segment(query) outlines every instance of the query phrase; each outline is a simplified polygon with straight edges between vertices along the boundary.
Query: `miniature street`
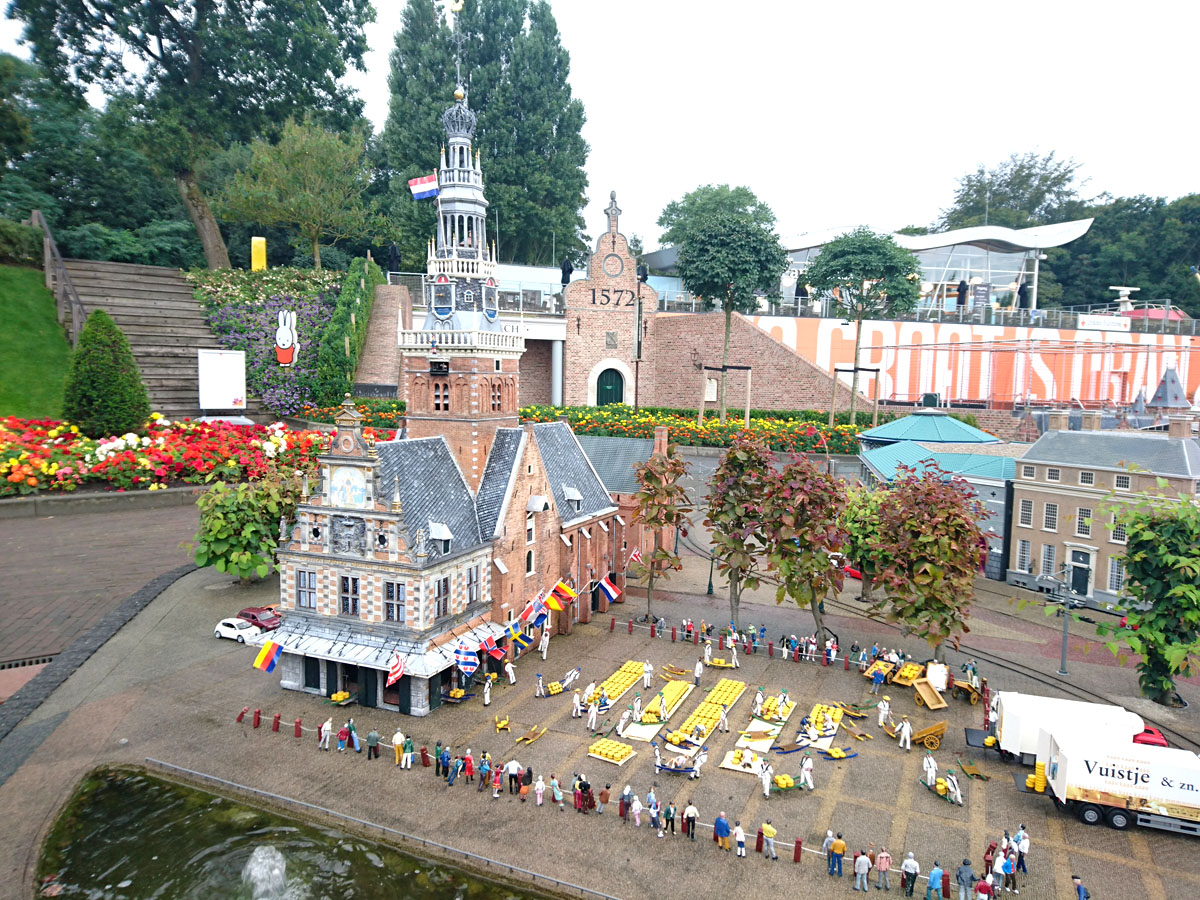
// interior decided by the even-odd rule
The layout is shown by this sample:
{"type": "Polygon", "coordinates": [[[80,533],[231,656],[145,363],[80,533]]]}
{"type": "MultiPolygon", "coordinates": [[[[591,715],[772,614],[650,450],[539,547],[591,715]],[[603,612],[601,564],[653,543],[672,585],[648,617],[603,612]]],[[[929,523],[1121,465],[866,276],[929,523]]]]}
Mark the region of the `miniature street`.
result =
{"type": "MultiPolygon", "coordinates": [[[[851,892],[853,852],[886,846],[898,864],[911,850],[926,873],[936,860],[952,872],[966,856],[980,874],[985,847],[1023,824],[1030,833],[1029,875],[1017,876],[1023,895],[1073,898],[1070,875],[1082,873],[1095,897],[1186,898],[1200,890],[1200,865],[1189,838],[1153,831],[1090,828],[1054,810],[1047,798],[1018,792],[1009,773],[1028,771],[964,749],[963,726],[980,726],[983,708],[947,697],[949,708],[932,713],[914,706],[911,689],[889,686],[894,719],[908,713],[918,729],[943,719],[950,725],[936,754],[941,772],[971,758],[992,780],[961,780],[965,806],[953,806],[921,786],[923,747],[904,753],[876,727],[873,710],[857,725],[874,739],[858,742],[842,731],[836,745],[860,756],[840,761],[815,760],[815,793],[796,790],[764,798],[759,779],[717,767],[749,719],[754,689],[761,684],[772,697],[784,686],[798,705],[789,727],[818,702],[870,702],[869,684],[856,670],[740,654],[741,669],[708,669],[668,724],[676,728],[721,677],[735,677],[748,685],[729,716],[733,732],[709,739],[710,758],[699,781],[654,771],[652,747],[633,740],[637,755],[622,767],[586,756],[592,739],[582,719],[572,719],[569,694],[535,699],[536,671],[549,683],[579,664],[580,684],[609,677],[625,660],[650,660],[657,672],[667,663],[690,672],[699,648],[626,626],[645,600],[615,606],[616,629],[607,614],[552,640],[545,664],[531,650],[516,665],[518,683],[511,688],[501,676],[486,710],[478,697],[419,719],[357,707],[334,710],[320,698],[279,690],[278,677],[251,669],[255,649],[211,638],[210,622],[234,604],[265,602],[278,590],[273,579],[248,589],[233,588],[221,574],[204,569],[167,588],[0,743],[0,757],[20,766],[0,789],[0,814],[9,825],[0,870],[15,895],[30,896],[39,836],[79,778],[96,766],[160,761],[316,805],[619,897],[641,897],[659,890],[666,872],[684,896],[705,893],[715,881],[736,877],[739,890],[762,894],[780,887],[820,890],[830,884],[819,848],[828,828],[847,840],[846,873],[835,890],[851,892]],[[514,758],[548,781],[553,773],[569,788],[574,772],[585,774],[596,790],[612,784],[612,803],[602,816],[577,814],[566,791],[566,811],[519,801],[505,791],[497,801],[461,778],[451,787],[420,764],[419,751],[440,741],[479,760],[485,751],[501,764],[514,758]],[[315,729],[292,737],[296,717],[312,730],[333,713],[336,727],[353,714],[361,737],[374,727],[387,742],[398,724],[413,736],[419,754],[411,772],[396,768],[388,747],[378,761],[361,754],[317,751],[315,729]],[[626,783],[642,798],[653,783],[662,805],[696,803],[701,825],[694,845],[678,834],[658,841],[644,814],[641,829],[620,823],[615,800],[626,783]],[[720,811],[747,829],[747,861],[715,848],[710,825],[720,811]],[[758,826],[769,817],[778,830],[776,864],[753,854],[758,826]],[[243,706],[262,709],[262,728],[234,721],[243,706]],[[514,741],[535,725],[547,727],[546,735],[530,746],[514,741]],[[796,837],[804,842],[802,864],[791,863],[796,837]],[[510,719],[510,731],[495,733],[496,716],[510,719]],[[283,716],[279,734],[268,727],[276,711],[283,716]]],[[[1014,635],[1001,612],[980,610],[970,637],[1015,661],[1024,642],[1033,668],[1051,672],[1057,662],[1041,658],[1041,641],[1054,627],[1027,625],[1014,635]]],[[[1134,683],[1134,672],[1072,657],[1073,681],[1119,696],[1134,683]]],[[[717,597],[665,595],[655,603],[668,622],[717,616],[725,601],[717,597]]],[[[831,611],[830,623],[846,648],[852,638],[889,644],[894,630],[831,611]]],[[[807,617],[796,610],[744,603],[743,620],[766,623],[772,637],[785,627],[800,633],[807,617]]],[[[1055,693],[1041,683],[983,667],[994,689],[1055,693]]],[[[776,772],[798,775],[802,754],[770,754],[776,772]]],[[[694,558],[675,586],[702,585],[708,571],[694,558]]],[[[1191,717],[1157,720],[1184,730],[1191,717]]],[[[642,681],[621,700],[631,702],[642,681]]]]}

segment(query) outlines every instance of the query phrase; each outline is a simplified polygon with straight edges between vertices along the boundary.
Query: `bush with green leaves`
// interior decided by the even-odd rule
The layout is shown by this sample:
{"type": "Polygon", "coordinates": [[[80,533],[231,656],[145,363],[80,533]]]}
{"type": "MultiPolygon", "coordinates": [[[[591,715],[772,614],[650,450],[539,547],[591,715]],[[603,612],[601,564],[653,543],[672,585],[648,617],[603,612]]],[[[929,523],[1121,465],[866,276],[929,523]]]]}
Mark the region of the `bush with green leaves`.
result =
{"type": "Polygon", "coordinates": [[[377,263],[358,257],[346,273],[342,291],[338,298],[333,316],[322,336],[318,353],[316,384],[313,400],[315,406],[327,406],[339,403],[347,392],[352,391],[354,375],[365,339],[376,287],[387,281],[377,263]]]}
{"type": "Polygon", "coordinates": [[[114,228],[98,223],[89,223],[56,231],[56,240],[63,255],[72,258],[185,268],[203,263],[203,251],[192,224],[183,220],[157,220],[135,229],[114,228]]]}
{"type": "Polygon", "coordinates": [[[278,545],[281,518],[292,519],[296,505],[294,485],[276,478],[266,478],[260,481],[231,485],[217,480],[196,502],[200,511],[200,528],[196,536],[195,562],[199,567],[214,566],[218,571],[236,576],[245,582],[256,576],[263,579],[276,567],[275,555],[278,545]]]}
{"type": "Polygon", "coordinates": [[[109,315],[102,310],[95,310],[88,317],[73,353],[64,391],[63,417],[89,436],[98,437],[142,432],[151,412],[148,395],[127,339],[109,315]]]}
{"type": "Polygon", "coordinates": [[[9,263],[21,265],[42,265],[42,233],[40,229],[25,225],[6,219],[0,218],[0,263],[9,263]]]}

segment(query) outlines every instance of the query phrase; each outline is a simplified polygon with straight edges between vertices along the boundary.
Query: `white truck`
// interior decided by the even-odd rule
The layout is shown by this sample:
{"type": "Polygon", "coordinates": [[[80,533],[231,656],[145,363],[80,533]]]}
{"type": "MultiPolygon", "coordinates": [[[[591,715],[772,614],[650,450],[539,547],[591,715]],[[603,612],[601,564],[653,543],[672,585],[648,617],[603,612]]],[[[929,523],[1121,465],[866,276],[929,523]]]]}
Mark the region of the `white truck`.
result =
{"type": "Polygon", "coordinates": [[[1037,761],[1045,764],[1046,788],[1058,808],[1073,812],[1086,824],[1095,825],[1105,820],[1114,829],[1124,829],[1133,824],[1200,836],[1200,756],[1187,750],[1132,743],[1123,737],[1100,734],[1094,729],[1062,729],[1055,723],[1052,731],[1041,734],[1037,761]]]}
{"type": "Polygon", "coordinates": [[[1105,741],[1130,742],[1146,728],[1140,716],[1122,707],[1012,692],[998,692],[994,701],[995,735],[1002,755],[1018,758],[1024,765],[1032,765],[1037,757],[1041,732],[1049,727],[1061,735],[1074,731],[1104,735],[1105,741]]]}

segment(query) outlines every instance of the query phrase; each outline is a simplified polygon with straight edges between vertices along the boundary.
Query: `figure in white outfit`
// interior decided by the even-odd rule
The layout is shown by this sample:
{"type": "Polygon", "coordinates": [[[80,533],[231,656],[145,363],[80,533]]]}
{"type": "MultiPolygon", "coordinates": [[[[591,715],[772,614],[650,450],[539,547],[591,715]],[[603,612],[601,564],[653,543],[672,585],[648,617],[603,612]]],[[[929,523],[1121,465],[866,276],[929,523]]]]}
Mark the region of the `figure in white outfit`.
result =
{"type": "Polygon", "coordinates": [[[490,705],[491,699],[491,690],[492,680],[490,676],[485,676],[484,682],[483,701],[484,705],[486,706],[490,705]]]}
{"type": "Polygon", "coordinates": [[[740,664],[738,660],[736,641],[731,640],[730,646],[731,654],[731,666],[734,668],[740,668],[740,664]]]}
{"type": "Polygon", "coordinates": [[[728,733],[730,730],[727,717],[727,704],[722,704],[718,726],[718,729],[723,732],[728,733]]]}
{"type": "Polygon", "coordinates": [[[760,773],[760,777],[762,784],[764,796],[769,798],[771,781],[774,772],[773,768],[768,761],[764,758],[761,763],[760,773]]]}
{"type": "Polygon", "coordinates": [[[644,689],[649,689],[651,685],[654,668],[650,661],[646,660],[643,667],[643,685],[644,689]]]}
{"type": "Polygon", "coordinates": [[[755,696],[753,708],[753,715],[757,717],[761,715],[764,698],[763,688],[760,686],[755,696]]]}
{"type": "Polygon", "coordinates": [[[707,747],[703,747],[700,752],[696,757],[693,764],[693,770],[688,779],[699,779],[701,772],[701,768],[708,758],[707,747]]]}
{"type": "Polygon", "coordinates": [[[546,660],[547,656],[548,645],[550,640],[550,633],[548,629],[544,627],[539,645],[539,651],[544,662],[546,660]]]}
{"type": "Polygon", "coordinates": [[[598,703],[594,701],[588,706],[588,729],[595,732],[597,727],[598,703]]]}
{"type": "Polygon", "coordinates": [[[656,741],[652,745],[654,749],[655,759],[654,769],[655,773],[657,775],[662,767],[660,750],[656,741]]]}
{"type": "Polygon", "coordinates": [[[596,691],[596,682],[592,681],[583,692],[583,701],[586,703],[590,703],[596,691]]]}
{"type": "Polygon", "coordinates": [[[704,658],[704,663],[706,666],[710,666],[712,661],[712,646],[711,641],[705,641],[704,658]]]}
{"type": "Polygon", "coordinates": [[[898,734],[900,747],[911,751],[911,742],[913,730],[912,725],[907,716],[904,716],[900,725],[897,730],[898,734]]]}
{"type": "Polygon", "coordinates": [[[542,673],[537,673],[537,685],[535,691],[535,697],[545,697],[547,696],[543,681],[542,673]]]}
{"type": "Polygon", "coordinates": [[[576,667],[568,672],[561,683],[564,689],[569,688],[579,676],[581,670],[580,667],[576,667]]]}
{"type": "Polygon", "coordinates": [[[926,785],[931,787],[935,784],[938,768],[936,759],[932,756],[932,752],[927,750],[926,754],[922,762],[924,772],[926,785]]]}
{"type": "Polygon", "coordinates": [[[953,770],[947,770],[945,778],[948,790],[948,794],[954,802],[961,806],[963,804],[963,800],[960,786],[956,776],[953,770]]]}
{"type": "Polygon", "coordinates": [[[635,696],[633,704],[633,718],[636,720],[640,720],[641,716],[641,710],[642,702],[640,693],[635,693],[635,696]]]}
{"type": "Polygon", "coordinates": [[[658,696],[659,704],[658,716],[660,722],[666,722],[668,716],[667,711],[667,703],[663,692],[659,692],[658,696]]]}
{"type": "Polygon", "coordinates": [[[330,717],[320,726],[319,733],[318,748],[328,751],[332,727],[332,718],[330,717]]]}
{"type": "Polygon", "coordinates": [[[616,729],[618,736],[623,736],[625,729],[628,725],[633,713],[632,706],[629,706],[622,714],[620,718],[616,729]]]}
{"type": "Polygon", "coordinates": [[[890,697],[885,695],[879,703],[877,708],[878,710],[878,727],[882,728],[885,722],[889,720],[890,716],[890,697]]]}
{"type": "Polygon", "coordinates": [[[581,717],[582,713],[582,705],[579,692],[577,689],[572,696],[572,717],[575,718],[581,717]]]}
{"type": "Polygon", "coordinates": [[[781,720],[786,714],[786,708],[789,701],[786,688],[783,688],[777,700],[777,714],[781,720]]]}
{"type": "Polygon", "coordinates": [[[813,778],[813,760],[810,753],[806,752],[802,765],[801,771],[800,784],[801,788],[806,787],[810,790],[815,790],[813,778]]]}
{"type": "Polygon", "coordinates": [[[510,685],[516,685],[516,680],[515,669],[511,660],[505,663],[504,670],[509,679],[510,685]]]}

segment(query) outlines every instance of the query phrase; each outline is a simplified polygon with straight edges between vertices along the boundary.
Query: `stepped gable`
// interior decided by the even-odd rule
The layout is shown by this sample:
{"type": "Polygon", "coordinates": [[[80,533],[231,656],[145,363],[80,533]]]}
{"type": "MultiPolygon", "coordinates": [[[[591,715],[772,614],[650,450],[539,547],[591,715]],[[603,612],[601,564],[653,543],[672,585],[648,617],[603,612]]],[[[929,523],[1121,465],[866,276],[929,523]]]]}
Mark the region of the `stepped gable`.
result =
{"type": "Polygon", "coordinates": [[[149,394],[152,409],[172,419],[201,416],[198,399],[197,348],[221,348],[199,302],[177,268],[67,259],[65,263],[86,310],[103,309],[111,316],[128,340],[149,394]]]}
{"type": "Polygon", "coordinates": [[[1190,410],[1191,405],[1187,398],[1186,392],[1179,380],[1178,374],[1175,368],[1169,367],[1164,370],[1161,380],[1150,401],[1145,405],[1149,409],[1158,410],[1181,409],[1190,410]]]}
{"type": "MultiPolygon", "coordinates": [[[[439,526],[444,526],[451,536],[450,557],[475,549],[491,541],[481,536],[475,503],[464,477],[445,440],[440,436],[379,442],[375,445],[380,464],[379,475],[385,497],[398,489],[402,510],[403,529],[408,545],[416,546],[419,531],[426,537],[423,564],[420,555],[416,557],[417,564],[432,565],[446,556],[441,550],[439,526]]],[[[415,546],[418,555],[422,548],[415,546]]]]}
{"type": "Polygon", "coordinates": [[[1032,443],[1037,441],[1041,433],[1038,424],[1031,411],[1027,410],[1020,422],[1013,437],[1014,442],[1027,443],[1032,443]]]}
{"type": "Polygon", "coordinates": [[[557,510],[564,526],[616,509],[605,486],[569,426],[561,422],[533,424],[533,433],[554,497],[557,510]]]}
{"type": "Polygon", "coordinates": [[[518,428],[499,428],[496,433],[492,443],[476,500],[480,530],[484,538],[499,538],[505,510],[513,493],[520,461],[524,450],[525,432],[518,428]]]}

